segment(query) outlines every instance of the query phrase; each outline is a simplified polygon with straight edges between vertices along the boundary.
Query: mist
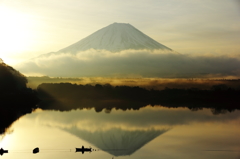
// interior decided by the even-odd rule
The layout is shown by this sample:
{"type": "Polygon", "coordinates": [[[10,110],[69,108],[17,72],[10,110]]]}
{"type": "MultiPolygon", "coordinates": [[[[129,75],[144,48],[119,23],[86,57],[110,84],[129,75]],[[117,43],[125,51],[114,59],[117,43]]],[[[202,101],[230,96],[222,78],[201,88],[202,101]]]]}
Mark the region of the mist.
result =
{"type": "Polygon", "coordinates": [[[173,78],[199,78],[204,77],[208,78],[227,77],[240,77],[240,60],[237,55],[235,56],[221,55],[217,56],[209,55],[198,55],[182,54],[175,52],[152,51],[142,50],[128,50],[114,53],[104,50],[99,51],[99,50],[90,49],[76,54],[64,53],[56,53],[46,54],[14,66],[20,71],[27,75],[35,74],[52,76],[53,77],[150,77],[173,78]]]}

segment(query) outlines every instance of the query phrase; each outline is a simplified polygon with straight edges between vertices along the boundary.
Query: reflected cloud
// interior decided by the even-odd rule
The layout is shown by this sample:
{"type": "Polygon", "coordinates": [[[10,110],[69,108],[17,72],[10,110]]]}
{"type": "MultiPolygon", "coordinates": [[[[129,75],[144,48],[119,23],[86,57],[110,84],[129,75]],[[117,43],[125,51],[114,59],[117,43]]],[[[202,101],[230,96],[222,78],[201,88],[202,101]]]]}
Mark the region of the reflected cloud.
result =
{"type": "Polygon", "coordinates": [[[240,118],[240,111],[236,111],[231,113],[221,114],[217,116],[213,116],[211,112],[207,108],[200,111],[190,113],[190,109],[181,108],[177,108],[172,109],[166,108],[160,106],[156,107],[152,107],[148,106],[137,111],[132,110],[126,111],[112,109],[111,115],[103,112],[97,113],[93,109],[89,110],[84,109],[82,110],[74,110],[67,112],[51,111],[47,111],[37,112],[26,116],[28,119],[41,121],[42,124],[47,125],[54,127],[65,128],[77,127],[79,129],[83,129],[89,131],[94,131],[101,130],[105,131],[109,130],[113,128],[120,128],[124,130],[146,130],[153,129],[157,130],[168,129],[175,126],[180,125],[189,125],[187,124],[202,122],[200,123],[229,121],[235,120],[240,118]]]}

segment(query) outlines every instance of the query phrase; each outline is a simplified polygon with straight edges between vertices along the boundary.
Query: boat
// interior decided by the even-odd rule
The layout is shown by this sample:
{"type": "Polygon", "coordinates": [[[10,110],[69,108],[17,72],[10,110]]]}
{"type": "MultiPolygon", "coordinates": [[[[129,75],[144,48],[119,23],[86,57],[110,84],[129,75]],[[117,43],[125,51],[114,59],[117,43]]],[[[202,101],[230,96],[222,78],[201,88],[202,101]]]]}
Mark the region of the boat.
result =
{"type": "Polygon", "coordinates": [[[76,152],[82,152],[83,155],[84,153],[85,152],[92,152],[92,148],[84,148],[84,146],[81,147],[83,148],[76,148],[76,152]]]}
{"type": "Polygon", "coordinates": [[[8,153],[8,150],[4,150],[2,147],[0,150],[0,153],[1,157],[4,153],[8,153]]]}

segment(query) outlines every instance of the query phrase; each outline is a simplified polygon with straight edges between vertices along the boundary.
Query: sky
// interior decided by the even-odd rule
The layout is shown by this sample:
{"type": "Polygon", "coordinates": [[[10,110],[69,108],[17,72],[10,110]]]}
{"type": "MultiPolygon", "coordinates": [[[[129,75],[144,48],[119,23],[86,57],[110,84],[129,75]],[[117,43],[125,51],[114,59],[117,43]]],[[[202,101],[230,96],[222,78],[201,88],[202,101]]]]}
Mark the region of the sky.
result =
{"type": "Polygon", "coordinates": [[[240,40],[240,0],[172,0],[123,0],[119,1],[115,0],[90,0],[86,1],[80,0],[37,0],[0,0],[0,18],[1,22],[0,29],[0,57],[8,64],[13,65],[19,62],[47,53],[57,51],[70,45],[86,37],[96,31],[115,22],[125,23],[129,23],[144,33],[160,43],[174,50],[183,54],[199,54],[230,55],[239,54],[240,50],[239,42],[240,40]]]}

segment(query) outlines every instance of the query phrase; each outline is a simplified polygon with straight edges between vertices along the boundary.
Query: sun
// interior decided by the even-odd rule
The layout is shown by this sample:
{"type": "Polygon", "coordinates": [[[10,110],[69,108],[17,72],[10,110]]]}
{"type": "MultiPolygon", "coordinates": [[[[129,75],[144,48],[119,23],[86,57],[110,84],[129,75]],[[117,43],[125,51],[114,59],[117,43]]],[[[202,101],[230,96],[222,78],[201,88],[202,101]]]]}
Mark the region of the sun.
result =
{"type": "Polygon", "coordinates": [[[29,16],[20,12],[13,10],[3,6],[0,6],[0,58],[5,59],[5,57],[8,57],[12,55],[15,55],[22,52],[27,49],[31,42],[31,22],[29,16]]]}

